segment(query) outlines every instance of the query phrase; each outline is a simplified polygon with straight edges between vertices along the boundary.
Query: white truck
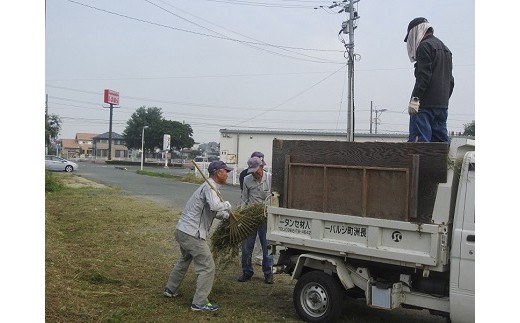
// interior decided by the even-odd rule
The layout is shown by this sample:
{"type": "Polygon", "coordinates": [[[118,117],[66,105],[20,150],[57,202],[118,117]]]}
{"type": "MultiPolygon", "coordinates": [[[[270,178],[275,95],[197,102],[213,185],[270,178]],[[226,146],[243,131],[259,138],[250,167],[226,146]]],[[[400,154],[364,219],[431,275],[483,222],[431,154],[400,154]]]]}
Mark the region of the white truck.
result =
{"type": "Polygon", "coordinates": [[[400,307],[430,310],[431,314],[441,315],[453,322],[475,322],[475,161],[474,140],[466,139],[462,144],[446,146],[440,154],[428,156],[430,151],[442,147],[437,144],[423,144],[407,157],[403,151],[416,148],[416,143],[389,144],[385,143],[367,144],[368,150],[363,150],[363,144],[334,144],[310,142],[274,140],[273,145],[273,167],[281,171],[273,176],[273,196],[272,203],[267,209],[268,238],[272,253],[278,255],[273,271],[290,274],[296,282],[293,294],[293,302],[298,315],[307,322],[332,322],[340,316],[346,295],[364,298],[369,307],[391,310],[400,307]],[[428,184],[423,176],[436,177],[427,171],[445,155],[446,163],[440,168],[448,168],[439,183],[434,183],[430,201],[420,198],[428,184]],[[410,161],[408,168],[385,165],[383,161],[392,159],[395,154],[410,161]],[[426,220],[419,213],[426,209],[426,220]],[[325,155],[332,151],[329,162],[325,155]],[[434,159],[434,163],[427,164],[430,157],[434,159]],[[344,151],[356,151],[350,155],[344,151]],[[424,165],[421,169],[419,159],[424,165]]]}

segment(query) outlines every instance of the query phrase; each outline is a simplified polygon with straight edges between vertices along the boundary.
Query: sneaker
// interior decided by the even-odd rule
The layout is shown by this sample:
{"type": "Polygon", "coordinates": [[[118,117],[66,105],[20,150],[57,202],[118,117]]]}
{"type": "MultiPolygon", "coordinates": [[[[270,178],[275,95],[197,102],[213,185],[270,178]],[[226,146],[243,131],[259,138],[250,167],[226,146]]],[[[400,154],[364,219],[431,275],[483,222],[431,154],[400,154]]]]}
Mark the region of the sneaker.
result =
{"type": "Polygon", "coordinates": [[[201,305],[192,304],[191,306],[191,310],[196,311],[203,311],[207,310],[211,311],[215,311],[220,307],[216,304],[208,303],[208,304],[200,306],[201,305]]]}
{"type": "Polygon", "coordinates": [[[167,297],[174,298],[178,296],[180,294],[176,293],[173,293],[170,289],[166,287],[164,290],[163,295],[167,297]]]}
{"type": "Polygon", "coordinates": [[[267,284],[273,284],[273,275],[271,274],[267,275],[266,275],[264,279],[264,282],[267,284]]]}
{"type": "Polygon", "coordinates": [[[252,276],[244,274],[241,274],[243,275],[239,277],[238,280],[240,282],[245,282],[251,280],[251,278],[252,276]]]}

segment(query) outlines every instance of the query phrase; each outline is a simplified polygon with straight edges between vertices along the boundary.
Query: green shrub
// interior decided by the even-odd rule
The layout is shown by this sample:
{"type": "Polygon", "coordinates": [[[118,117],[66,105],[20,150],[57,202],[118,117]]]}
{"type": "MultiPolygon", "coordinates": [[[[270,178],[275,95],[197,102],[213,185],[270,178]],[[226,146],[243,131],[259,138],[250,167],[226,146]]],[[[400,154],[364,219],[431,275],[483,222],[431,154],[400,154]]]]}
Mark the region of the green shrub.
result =
{"type": "Polygon", "coordinates": [[[52,171],[45,170],[45,192],[54,192],[62,190],[66,187],[65,186],[62,182],[60,178],[51,172],[52,171]]]}

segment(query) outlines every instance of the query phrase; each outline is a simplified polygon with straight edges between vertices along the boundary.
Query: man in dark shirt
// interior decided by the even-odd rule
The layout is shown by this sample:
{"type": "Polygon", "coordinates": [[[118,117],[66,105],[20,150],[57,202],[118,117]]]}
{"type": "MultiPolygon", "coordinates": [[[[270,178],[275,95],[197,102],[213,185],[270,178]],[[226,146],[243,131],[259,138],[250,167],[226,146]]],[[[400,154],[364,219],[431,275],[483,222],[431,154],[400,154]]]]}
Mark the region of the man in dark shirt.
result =
{"type": "Polygon", "coordinates": [[[408,108],[410,117],[408,142],[450,142],[447,129],[448,105],[454,86],[454,79],[452,73],[452,53],[444,43],[433,35],[434,31],[426,18],[419,17],[414,19],[409,23],[406,36],[404,40],[407,44],[408,55],[411,62],[415,62],[414,67],[415,83],[408,108]]]}

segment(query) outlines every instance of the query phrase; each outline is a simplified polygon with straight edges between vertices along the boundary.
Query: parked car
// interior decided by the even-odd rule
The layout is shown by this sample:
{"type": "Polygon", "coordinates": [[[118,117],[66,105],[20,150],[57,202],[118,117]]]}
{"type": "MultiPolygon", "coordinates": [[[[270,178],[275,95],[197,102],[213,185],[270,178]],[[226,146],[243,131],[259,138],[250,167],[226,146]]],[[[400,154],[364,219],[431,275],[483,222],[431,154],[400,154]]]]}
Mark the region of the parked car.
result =
{"type": "Polygon", "coordinates": [[[78,169],[78,165],[77,164],[73,162],[60,157],[55,156],[51,155],[46,155],[45,158],[45,168],[52,171],[62,171],[71,172],[78,169]]]}
{"type": "Polygon", "coordinates": [[[207,169],[210,163],[207,157],[200,156],[196,156],[194,160],[197,165],[202,171],[206,172],[207,169]]]}

